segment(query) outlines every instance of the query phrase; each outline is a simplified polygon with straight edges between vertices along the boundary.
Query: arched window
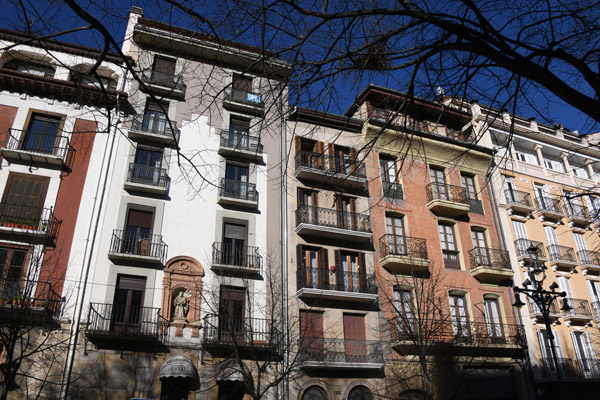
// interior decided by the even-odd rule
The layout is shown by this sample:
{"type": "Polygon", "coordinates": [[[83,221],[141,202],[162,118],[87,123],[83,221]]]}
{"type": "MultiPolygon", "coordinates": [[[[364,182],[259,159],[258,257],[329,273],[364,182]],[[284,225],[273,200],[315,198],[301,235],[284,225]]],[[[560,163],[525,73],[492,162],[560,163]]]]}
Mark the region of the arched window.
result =
{"type": "Polygon", "coordinates": [[[302,400],[327,400],[327,395],[324,389],[318,386],[311,386],[305,391],[303,395],[302,400]]]}
{"type": "Polygon", "coordinates": [[[357,386],[352,389],[348,395],[348,400],[372,400],[373,398],[372,392],[366,387],[364,386],[357,386]]]}

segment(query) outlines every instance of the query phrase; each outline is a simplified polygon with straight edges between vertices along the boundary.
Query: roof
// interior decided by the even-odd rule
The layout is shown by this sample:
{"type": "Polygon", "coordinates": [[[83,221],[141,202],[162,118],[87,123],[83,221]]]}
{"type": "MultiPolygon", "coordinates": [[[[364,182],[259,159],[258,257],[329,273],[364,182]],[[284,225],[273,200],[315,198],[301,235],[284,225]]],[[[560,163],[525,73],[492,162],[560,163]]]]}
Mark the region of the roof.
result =
{"type": "Polygon", "coordinates": [[[301,107],[295,107],[288,117],[289,120],[301,122],[305,122],[327,127],[340,129],[353,132],[361,132],[363,121],[345,116],[301,107]]]}

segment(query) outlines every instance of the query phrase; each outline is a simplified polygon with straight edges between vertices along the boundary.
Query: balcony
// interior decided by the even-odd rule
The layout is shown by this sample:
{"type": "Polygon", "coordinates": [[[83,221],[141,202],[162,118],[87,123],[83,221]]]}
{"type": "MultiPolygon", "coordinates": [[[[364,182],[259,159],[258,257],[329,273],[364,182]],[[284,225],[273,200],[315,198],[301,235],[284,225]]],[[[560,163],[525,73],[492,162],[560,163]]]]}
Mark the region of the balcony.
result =
{"type": "Polygon", "coordinates": [[[364,303],[371,304],[377,302],[378,296],[378,289],[375,275],[342,270],[340,267],[330,269],[314,268],[304,268],[296,271],[297,285],[297,291],[296,295],[303,300],[312,300],[331,301],[355,303],[364,303]]]}
{"type": "Polygon", "coordinates": [[[170,179],[166,173],[166,169],[131,163],[129,165],[127,179],[125,185],[125,189],[134,191],[160,195],[165,195],[169,189],[170,183],[170,179]]]}
{"type": "Polygon", "coordinates": [[[586,276],[589,272],[596,274],[600,273],[600,252],[583,250],[577,252],[580,262],[581,269],[583,272],[586,276]]]}
{"type": "Polygon", "coordinates": [[[4,158],[9,161],[15,161],[23,163],[59,167],[71,167],[74,149],[71,147],[69,137],[45,134],[29,131],[10,129],[7,139],[1,149],[1,153],[4,158]]]}
{"type": "Polygon", "coordinates": [[[502,281],[513,278],[513,271],[510,262],[510,257],[508,251],[490,248],[476,247],[469,251],[470,267],[470,274],[482,283],[498,284],[502,281]]]}
{"type": "Polygon", "coordinates": [[[468,322],[466,326],[455,326],[451,318],[441,319],[432,319],[428,317],[420,320],[416,319],[409,321],[403,319],[390,321],[391,338],[393,349],[402,355],[418,354],[419,346],[426,346],[430,354],[438,354],[464,356],[513,357],[522,354],[525,343],[525,333],[522,325],[512,324],[499,324],[484,322],[468,322]]]}
{"type": "Polygon", "coordinates": [[[528,249],[533,246],[538,248],[538,254],[539,260],[543,262],[548,260],[545,251],[543,243],[541,242],[525,239],[515,239],[515,244],[517,255],[517,259],[520,263],[522,267],[523,266],[531,261],[528,249]]]}
{"type": "Polygon", "coordinates": [[[140,140],[161,145],[170,145],[179,141],[180,132],[176,127],[175,121],[171,121],[173,128],[173,130],[165,117],[159,117],[148,115],[138,115],[133,118],[131,127],[128,131],[128,138],[135,140],[140,140]]]}
{"type": "Polygon", "coordinates": [[[587,300],[570,298],[565,298],[568,304],[571,308],[571,310],[563,312],[563,317],[567,322],[567,326],[571,326],[572,323],[579,323],[588,324],[594,319],[594,315],[591,308],[589,303],[587,300]]]}
{"type": "Polygon", "coordinates": [[[174,97],[183,97],[186,89],[186,86],[181,75],[151,70],[145,70],[141,75],[141,79],[149,89],[158,94],[166,95],[174,97]]]}
{"type": "Polygon", "coordinates": [[[299,151],[295,157],[295,176],[299,179],[305,179],[322,183],[334,184],[355,189],[365,186],[367,182],[366,171],[365,165],[356,159],[349,156],[345,159],[338,156],[330,156],[318,152],[304,151],[299,151]]]}
{"type": "Polygon", "coordinates": [[[549,256],[549,263],[552,267],[557,268],[569,268],[573,271],[578,264],[578,263],[575,257],[575,253],[573,249],[569,247],[557,245],[548,245],[547,248],[549,256]]]}
{"type": "Polygon", "coordinates": [[[252,114],[257,115],[261,115],[263,111],[264,105],[261,94],[255,93],[237,88],[233,89],[231,87],[227,87],[224,92],[223,106],[226,108],[252,114]]]}
{"type": "Polygon", "coordinates": [[[18,205],[0,204],[0,237],[8,240],[21,241],[33,244],[44,244],[48,246],[54,246],[59,229],[62,222],[54,217],[52,208],[27,207],[18,205]]]}
{"type": "Polygon", "coordinates": [[[235,206],[247,208],[256,208],[258,204],[258,195],[256,191],[256,185],[251,183],[243,182],[238,180],[234,180],[222,178],[219,188],[219,194],[218,203],[222,205],[235,206]]]}
{"type": "Polygon", "coordinates": [[[567,221],[571,228],[577,226],[585,228],[593,222],[592,217],[587,208],[583,207],[578,204],[567,204],[566,211],[567,209],[567,221]]]}
{"type": "Polygon", "coordinates": [[[526,192],[515,190],[505,190],[506,206],[509,215],[517,214],[526,216],[531,217],[536,208],[533,203],[530,194],[526,192]]]}
{"type": "Polygon", "coordinates": [[[146,264],[150,264],[156,266],[164,264],[167,252],[167,246],[162,239],[162,235],[156,235],[142,234],[134,231],[114,230],[112,236],[110,247],[108,255],[111,260],[118,261],[124,261],[141,263],[146,264]]]}
{"type": "MultiPolygon", "coordinates": [[[[532,317],[532,321],[534,325],[539,321],[543,323],[543,315],[540,309],[533,301],[529,300],[530,317],[532,317]]],[[[555,320],[561,316],[561,312],[560,312],[558,304],[561,299],[558,299],[549,304],[549,316],[551,320],[555,320]]]]}
{"type": "Polygon", "coordinates": [[[234,156],[254,162],[262,163],[263,159],[263,145],[262,147],[260,136],[256,135],[250,135],[249,132],[237,132],[226,130],[222,130],[220,134],[220,139],[219,154],[226,157],[234,156]]]}
{"type": "Polygon", "coordinates": [[[16,323],[25,326],[60,326],[57,319],[61,310],[62,299],[60,295],[53,290],[50,281],[44,282],[25,279],[12,280],[3,278],[0,282],[0,322],[5,323],[16,323]]]}
{"type": "Polygon", "coordinates": [[[120,343],[125,341],[135,344],[148,344],[156,342],[159,337],[159,323],[161,320],[159,308],[142,307],[136,306],[105,303],[91,303],[88,316],[88,323],[85,333],[88,338],[97,344],[99,343],[116,342],[120,343]]]}
{"type": "Polygon", "coordinates": [[[386,234],[379,239],[380,257],[380,265],[388,271],[393,274],[412,275],[414,272],[428,270],[430,262],[428,258],[426,239],[421,238],[386,234]]]}
{"type": "Polygon", "coordinates": [[[310,337],[298,340],[298,358],[302,369],[323,373],[334,372],[359,373],[378,372],[384,367],[384,346],[382,342],[378,340],[354,340],[310,337]]]}
{"type": "Polygon", "coordinates": [[[227,272],[235,274],[252,275],[262,275],[262,256],[260,255],[257,247],[247,246],[236,246],[231,243],[214,242],[212,246],[212,262],[211,269],[216,272],[227,272]]]}
{"type": "Polygon", "coordinates": [[[593,311],[594,317],[594,318],[596,321],[600,321],[600,301],[595,301],[591,303],[593,311]]]}
{"type": "Polygon", "coordinates": [[[383,196],[388,199],[400,200],[404,200],[404,196],[403,189],[402,185],[400,183],[392,182],[382,182],[383,192],[383,196]]]}
{"type": "Polygon", "coordinates": [[[436,214],[440,216],[455,217],[459,215],[467,214],[470,210],[470,206],[465,188],[459,186],[447,185],[436,183],[431,183],[425,186],[427,198],[427,207],[436,214]]]}
{"type": "MultiPolygon", "coordinates": [[[[568,358],[558,358],[557,361],[558,367],[560,371],[561,379],[574,380],[580,380],[591,379],[595,380],[600,379],[600,364],[597,359],[576,360],[568,358]]],[[[556,368],[553,358],[542,358],[542,376],[547,379],[557,379],[557,374],[556,368]]]]}
{"type": "Polygon", "coordinates": [[[545,196],[541,197],[536,197],[535,201],[537,208],[537,213],[540,217],[541,222],[547,220],[556,222],[565,216],[564,210],[561,204],[560,198],[553,198],[549,196],[545,196]]]}
{"type": "Polygon", "coordinates": [[[264,360],[278,359],[280,356],[281,336],[277,320],[259,318],[252,318],[235,315],[226,315],[208,314],[204,319],[202,344],[205,349],[215,357],[230,357],[239,354],[243,359],[264,360]]]}
{"type": "Polygon", "coordinates": [[[369,241],[372,236],[370,217],[365,214],[354,213],[331,209],[322,208],[310,206],[299,206],[296,212],[296,226],[295,233],[302,235],[308,235],[331,239],[355,242],[364,242],[369,241]]]}

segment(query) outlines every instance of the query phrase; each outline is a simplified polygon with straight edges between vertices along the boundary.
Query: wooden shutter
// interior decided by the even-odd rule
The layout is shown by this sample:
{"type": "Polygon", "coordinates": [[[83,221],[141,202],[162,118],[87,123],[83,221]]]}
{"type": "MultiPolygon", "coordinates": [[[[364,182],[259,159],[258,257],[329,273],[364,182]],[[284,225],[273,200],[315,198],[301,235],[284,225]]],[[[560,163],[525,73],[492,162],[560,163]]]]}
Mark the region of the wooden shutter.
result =
{"type": "Polygon", "coordinates": [[[318,268],[319,266],[318,277],[319,288],[324,289],[329,289],[329,278],[328,255],[328,250],[325,248],[321,248],[318,252],[319,261],[318,268]]]}
{"type": "Polygon", "coordinates": [[[129,212],[127,225],[133,227],[147,228],[150,229],[152,228],[152,224],[153,214],[152,212],[138,210],[130,209],[129,212]]]}
{"type": "Polygon", "coordinates": [[[350,174],[355,174],[357,170],[357,154],[356,149],[352,148],[350,148],[349,153],[349,157],[351,161],[350,174]]]}
{"type": "Polygon", "coordinates": [[[344,314],[343,317],[344,328],[345,348],[346,357],[348,362],[366,362],[365,358],[367,354],[365,329],[364,316],[362,315],[344,314]]]}
{"type": "Polygon", "coordinates": [[[365,254],[361,251],[358,256],[358,268],[359,288],[359,292],[364,293],[368,293],[369,291],[367,285],[366,265],[365,254]]]}
{"type": "Polygon", "coordinates": [[[5,215],[28,219],[36,219],[40,217],[46,195],[49,179],[45,177],[23,175],[19,174],[10,174],[6,186],[2,202],[5,215]]]}
{"type": "Polygon", "coordinates": [[[334,252],[335,273],[336,277],[336,287],[341,289],[343,286],[343,274],[341,262],[341,255],[340,250],[336,249],[334,252]]]}
{"type": "Polygon", "coordinates": [[[328,145],[329,165],[329,169],[330,171],[334,171],[336,170],[335,165],[335,160],[334,153],[335,155],[334,149],[334,145],[333,143],[329,143],[328,145]]]}
{"type": "Polygon", "coordinates": [[[302,140],[300,137],[296,136],[294,139],[295,153],[296,156],[302,149],[302,140]]]}

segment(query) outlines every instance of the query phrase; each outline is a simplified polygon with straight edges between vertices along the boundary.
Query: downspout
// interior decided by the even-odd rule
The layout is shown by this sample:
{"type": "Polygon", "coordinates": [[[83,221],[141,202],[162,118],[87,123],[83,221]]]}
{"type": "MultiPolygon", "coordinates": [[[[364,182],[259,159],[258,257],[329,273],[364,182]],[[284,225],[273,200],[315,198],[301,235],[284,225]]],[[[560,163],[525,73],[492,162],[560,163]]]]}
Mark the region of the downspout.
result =
{"type": "Polygon", "coordinates": [[[117,129],[120,122],[120,92],[124,90],[126,82],[128,78],[128,71],[125,72],[120,90],[117,94],[115,110],[115,117],[112,132],[112,139],[106,142],[104,156],[100,170],[104,175],[102,185],[99,180],[94,199],[93,211],[90,220],[86,241],[83,260],[85,267],[81,269],[77,287],[74,318],[71,326],[67,357],[61,388],[60,399],[65,400],[67,399],[76,351],[78,336],[89,274],[90,269],[100,222],[100,217],[103,207],[107,188],[107,184],[111,169],[110,167],[116,140],[118,133],[117,129]],[[110,151],[106,151],[110,143],[110,151]],[[101,196],[97,195],[101,189],[101,196]]]}
{"type": "MultiPolygon", "coordinates": [[[[290,348],[288,326],[289,328],[288,317],[288,248],[287,227],[288,229],[287,201],[287,115],[284,115],[283,99],[280,97],[280,113],[282,121],[280,129],[280,153],[279,158],[281,183],[280,198],[280,225],[281,261],[282,299],[281,304],[282,310],[282,328],[284,337],[283,341],[284,345],[283,354],[283,364],[282,373],[287,373],[289,358],[289,352],[290,348]]],[[[281,394],[283,400],[289,400],[289,374],[282,379],[282,390],[281,394]]]]}

